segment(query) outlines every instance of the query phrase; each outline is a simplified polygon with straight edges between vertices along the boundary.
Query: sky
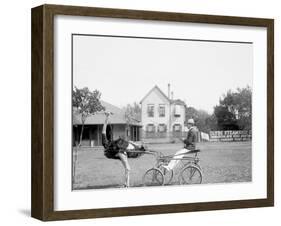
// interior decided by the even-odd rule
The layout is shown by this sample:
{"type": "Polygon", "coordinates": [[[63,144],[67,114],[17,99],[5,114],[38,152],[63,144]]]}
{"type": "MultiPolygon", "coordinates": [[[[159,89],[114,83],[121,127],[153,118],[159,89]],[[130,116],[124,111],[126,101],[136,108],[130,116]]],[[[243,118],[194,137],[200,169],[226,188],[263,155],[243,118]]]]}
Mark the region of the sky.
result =
{"type": "Polygon", "coordinates": [[[79,88],[87,87],[91,90],[99,90],[102,94],[101,99],[119,107],[122,107],[135,102],[139,102],[156,84],[166,95],[168,90],[167,85],[171,83],[171,89],[174,93],[174,98],[184,100],[187,105],[212,113],[214,106],[218,104],[219,98],[229,90],[246,87],[248,85],[252,88],[253,66],[253,47],[251,43],[238,43],[199,41],[181,40],[170,40],[112,37],[91,36],[73,35],[73,85],[79,88]]]}

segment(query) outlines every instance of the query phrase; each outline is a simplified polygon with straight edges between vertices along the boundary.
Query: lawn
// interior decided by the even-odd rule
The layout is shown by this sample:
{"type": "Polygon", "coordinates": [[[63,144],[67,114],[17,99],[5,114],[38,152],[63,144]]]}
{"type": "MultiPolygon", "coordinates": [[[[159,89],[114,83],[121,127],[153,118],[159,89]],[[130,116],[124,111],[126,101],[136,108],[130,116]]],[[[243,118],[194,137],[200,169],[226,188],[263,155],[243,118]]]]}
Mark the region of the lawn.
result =
{"type": "MultiPolygon", "coordinates": [[[[206,143],[201,143],[198,145],[201,150],[199,154],[200,163],[203,173],[203,183],[217,183],[240,182],[247,182],[251,181],[251,170],[252,166],[251,155],[251,142],[216,143],[208,142],[206,143]]],[[[124,169],[120,161],[118,160],[107,159],[103,154],[103,149],[98,150],[91,148],[81,148],[78,152],[77,161],[75,181],[73,185],[73,189],[84,189],[120,187],[124,182],[124,169]]],[[[135,159],[130,158],[129,161],[131,168],[131,179],[130,186],[142,186],[142,177],[146,170],[154,166],[155,162],[155,158],[151,155],[144,155],[135,159]]],[[[166,155],[174,154],[178,150],[182,148],[182,144],[153,144],[149,145],[149,149],[160,151],[166,155]]],[[[173,179],[172,184],[178,183],[173,179]]]]}

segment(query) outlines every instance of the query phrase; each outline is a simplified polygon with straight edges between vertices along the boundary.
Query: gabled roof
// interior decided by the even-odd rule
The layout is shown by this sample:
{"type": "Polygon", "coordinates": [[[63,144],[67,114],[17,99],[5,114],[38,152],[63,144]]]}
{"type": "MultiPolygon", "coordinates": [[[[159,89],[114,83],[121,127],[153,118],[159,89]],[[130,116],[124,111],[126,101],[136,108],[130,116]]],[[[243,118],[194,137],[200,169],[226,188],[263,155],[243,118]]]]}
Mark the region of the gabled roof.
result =
{"type": "Polygon", "coordinates": [[[186,105],[185,102],[179,99],[175,99],[177,100],[171,100],[172,105],[173,104],[186,106],[184,105],[186,105]]]}
{"type": "Polygon", "coordinates": [[[154,90],[158,90],[163,97],[169,102],[172,104],[182,105],[186,105],[185,102],[179,99],[173,100],[168,98],[168,97],[156,84],[143,98],[140,102],[141,104],[154,90]]]}
{"type": "Polygon", "coordinates": [[[139,102],[142,103],[144,100],[145,99],[155,90],[158,90],[162,96],[170,102],[170,100],[164,92],[156,85],[142,98],[143,99],[139,102]]]}
{"type": "MultiPolygon", "coordinates": [[[[113,115],[111,115],[109,120],[110,122],[110,124],[127,124],[127,122],[125,118],[125,111],[120,108],[115,106],[111,104],[101,100],[101,104],[105,107],[106,111],[109,111],[113,113],[113,115]]],[[[85,125],[101,125],[104,123],[105,117],[104,113],[102,112],[98,112],[94,115],[92,115],[86,118],[85,125]]],[[[82,124],[80,114],[73,114],[73,125],[80,125],[82,124]]],[[[142,126],[138,120],[134,119],[132,119],[130,125],[142,126]]]]}

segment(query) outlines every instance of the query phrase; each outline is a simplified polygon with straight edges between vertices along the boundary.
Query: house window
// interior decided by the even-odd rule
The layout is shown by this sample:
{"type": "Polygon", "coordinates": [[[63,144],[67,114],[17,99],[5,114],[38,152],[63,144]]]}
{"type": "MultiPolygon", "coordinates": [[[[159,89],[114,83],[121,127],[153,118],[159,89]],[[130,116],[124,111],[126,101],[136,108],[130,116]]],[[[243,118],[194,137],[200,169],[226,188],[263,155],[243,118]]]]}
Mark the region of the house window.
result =
{"type": "Polygon", "coordinates": [[[147,124],[147,129],[146,127],[147,131],[148,132],[155,132],[155,128],[154,124],[147,124]]]}
{"type": "Polygon", "coordinates": [[[174,116],[176,117],[180,117],[181,115],[181,106],[179,105],[175,105],[174,112],[174,116]]]}
{"type": "Polygon", "coordinates": [[[150,104],[148,105],[147,106],[147,111],[148,117],[154,117],[154,105],[150,104]]]}
{"type": "Polygon", "coordinates": [[[166,125],[164,124],[159,124],[158,127],[158,131],[161,132],[166,132],[166,125]]]}
{"type": "Polygon", "coordinates": [[[174,124],[174,131],[176,132],[180,132],[181,130],[181,125],[179,124],[174,124]]]}
{"type": "Polygon", "coordinates": [[[165,105],[164,104],[160,104],[159,107],[159,117],[165,117],[165,105]]]}

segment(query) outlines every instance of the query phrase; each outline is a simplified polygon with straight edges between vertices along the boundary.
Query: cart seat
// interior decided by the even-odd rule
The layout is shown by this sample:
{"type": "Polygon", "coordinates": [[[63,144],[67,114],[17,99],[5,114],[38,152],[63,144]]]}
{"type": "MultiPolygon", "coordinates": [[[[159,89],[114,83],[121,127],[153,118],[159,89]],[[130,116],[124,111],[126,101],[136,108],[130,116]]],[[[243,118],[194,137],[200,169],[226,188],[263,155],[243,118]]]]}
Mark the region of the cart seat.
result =
{"type": "Polygon", "coordinates": [[[200,149],[195,149],[187,153],[188,154],[196,153],[200,152],[200,149]]]}

